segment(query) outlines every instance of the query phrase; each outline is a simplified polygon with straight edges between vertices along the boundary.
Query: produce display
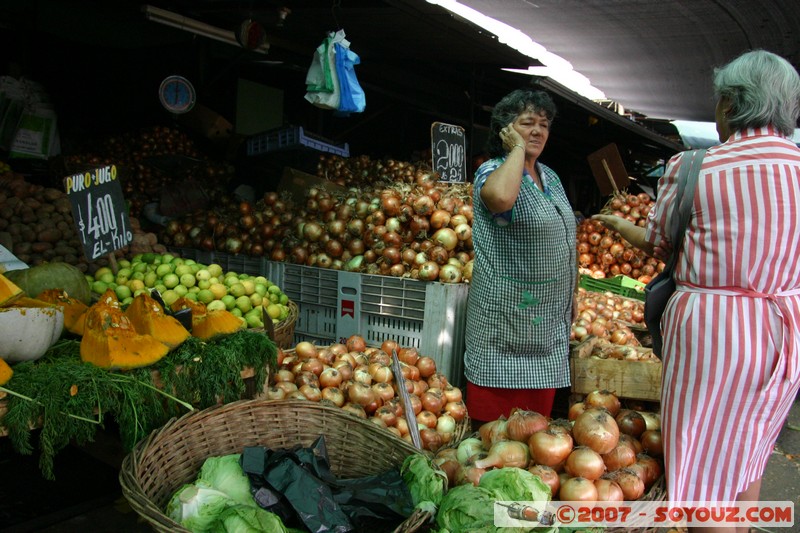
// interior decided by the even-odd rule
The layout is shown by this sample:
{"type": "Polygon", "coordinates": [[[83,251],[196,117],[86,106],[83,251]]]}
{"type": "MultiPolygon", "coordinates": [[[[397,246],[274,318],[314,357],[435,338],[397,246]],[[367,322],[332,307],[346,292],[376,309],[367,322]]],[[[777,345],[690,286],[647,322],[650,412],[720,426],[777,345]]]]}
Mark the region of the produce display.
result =
{"type": "Polygon", "coordinates": [[[553,498],[565,501],[627,501],[640,499],[663,474],[660,422],[657,414],[622,408],[619,399],[610,391],[594,391],[569,409],[569,419],[550,419],[534,411],[515,410],[508,419],[503,418],[483,424],[478,433],[463,440],[454,447],[437,450],[434,461],[447,475],[451,488],[465,485],[484,486],[484,477],[498,469],[511,468],[525,470],[540,478],[549,488],[553,498]]]}
{"type": "Polygon", "coordinates": [[[442,184],[431,171],[405,163],[393,162],[376,170],[376,163],[362,157],[354,159],[354,165],[363,164],[362,170],[350,172],[343,182],[353,184],[343,193],[334,193],[319,187],[309,188],[304,205],[298,205],[286,196],[271,191],[254,203],[221,196],[214,198],[214,210],[201,210],[185,218],[169,221],[158,239],[168,245],[213,250],[317,267],[450,283],[470,281],[474,251],[472,245],[472,205],[470,184],[442,184]]]}
{"type": "Polygon", "coordinates": [[[60,307],[47,302],[25,296],[23,290],[0,273],[0,339],[2,339],[0,359],[11,362],[37,360],[61,337],[64,321],[64,314],[60,307]]]}
{"type": "Polygon", "coordinates": [[[397,436],[412,443],[404,409],[391,366],[392,351],[396,350],[406,386],[420,431],[423,449],[434,451],[450,443],[467,419],[467,413],[461,390],[448,382],[446,376],[438,372],[433,359],[418,352],[416,348],[399,346],[395,340],[386,340],[379,347],[368,347],[361,335],[353,335],[347,339],[345,344],[338,343],[327,347],[319,347],[308,341],[298,342],[293,349],[279,353],[279,366],[277,372],[270,376],[270,386],[267,391],[267,398],[274,399],[294,398],[320,402],[341,408],[361,418],[367,419],[397,436]]]}
{"type": "MultiPolygon", "coordinates": [[[[587,218],[579,223],[577,237],[577,247],[579,272],[599,279],[622,274],[647,284],[655,275],[663,270],[665,263],[648,256],[623,239],[618,232],[607,229],[599,222],[587,218]]],[[[638,225],[644,227],[649,213],[654,204],[646,193],[635,194],[620,194],[612,197],[601,212],[618,216],[638,225]]]]}
{"type": "Polygon", "coordinates": [[[621,297],[610,292],[602,293],[594,292],[579,288],[577,294],[578,316],[571,326],[570,340],[580,342],[592,335],[608,341],[609,343],[620,346],[641,346],[632,328],[643,328],[644,305],[642,301],[621,297]]]}
{"type": "MultiPolygon", "coordinates": [[[[211,317],[219,310],[225,310],[242,319],[248,328],[264,328],[263,317],[268,316],[276,325],[289,316],[289,298],[280,288],[262,276],[252,276],[229,271],[225,273],[219,264],[203,265],[191,259],[186,259],[170,254],[135,254],[130,260],[123,259],[116,262],[119,268],[116,274],[108,267],[100,267],[94,274],[85,276],[84,283],[88,282],[92,294],[96,297],[111,289],[117,296],[123,306],[131,304],[136,296],[147,293],[152,289],[158,290],[165,304],[170,307],[180,299],[185,307],[191,307],[187,301],[203,304],[204,316],[209,319],[209,324],[216,321],[211,317]]],[[[198,306],[194,306],[193,321],[200,322],[198,306]]],[[[210,331],[218,331],[219,324],[210,331]]]]}

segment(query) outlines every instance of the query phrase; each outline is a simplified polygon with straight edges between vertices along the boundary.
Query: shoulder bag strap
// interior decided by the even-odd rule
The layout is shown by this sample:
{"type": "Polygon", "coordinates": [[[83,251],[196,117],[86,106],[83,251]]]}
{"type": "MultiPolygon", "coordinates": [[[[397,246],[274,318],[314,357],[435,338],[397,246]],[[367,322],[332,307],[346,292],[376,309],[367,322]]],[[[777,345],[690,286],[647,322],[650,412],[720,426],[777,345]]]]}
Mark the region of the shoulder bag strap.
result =
{"type": "Polygon", "coordinates": [[[678,183],[678,188],[673,209],[672,234],[672,252],[664,270],[673,270],[678,254],[681,249],[691,213],[696,185],[702,163],[706,150],[700,149],[688,152],[683,156],[677,179],[678,183]]]}

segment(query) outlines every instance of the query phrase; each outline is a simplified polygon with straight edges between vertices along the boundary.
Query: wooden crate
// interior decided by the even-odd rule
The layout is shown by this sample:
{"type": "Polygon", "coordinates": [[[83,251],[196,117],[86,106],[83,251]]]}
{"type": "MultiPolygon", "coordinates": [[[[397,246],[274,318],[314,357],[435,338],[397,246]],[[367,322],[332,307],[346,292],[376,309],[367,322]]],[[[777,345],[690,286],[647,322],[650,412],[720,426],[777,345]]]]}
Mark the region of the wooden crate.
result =
{"type": "Polygon", "coordinates": [[[631,361],[612,359],[599,359],[590,355],[598,339],[592,337],[586,341],[573,347],[570,359],[570,368],[572,387],[572,392],[576,394],[587,394],[595,390],[608,390],[613,392],[620,398],[653,401],[660,401],[662,362],[631,361]]]}

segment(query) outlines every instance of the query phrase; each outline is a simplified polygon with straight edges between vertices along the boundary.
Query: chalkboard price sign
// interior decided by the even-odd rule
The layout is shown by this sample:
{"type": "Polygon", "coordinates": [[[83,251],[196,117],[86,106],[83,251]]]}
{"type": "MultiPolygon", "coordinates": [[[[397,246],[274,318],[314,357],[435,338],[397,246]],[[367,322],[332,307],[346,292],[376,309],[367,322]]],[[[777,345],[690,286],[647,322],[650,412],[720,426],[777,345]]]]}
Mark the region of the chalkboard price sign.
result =
{"type": "Polygon", "coordinates": [[[466,139],[463,127],[438,122],[434,122],[431,128],[432,150],[432,169],[439,174],[441,182],[450,183],[465,183],[467,174],[466,151],[466,139]]]}
{"type": "Polygon", "coordinates": [[[93,260],[129,245],[133,237],[120,183],[117,179],[117,167],[112,165],[66,177],[63,182],[70,201],[75,222],[87,259],[93,260]]]}

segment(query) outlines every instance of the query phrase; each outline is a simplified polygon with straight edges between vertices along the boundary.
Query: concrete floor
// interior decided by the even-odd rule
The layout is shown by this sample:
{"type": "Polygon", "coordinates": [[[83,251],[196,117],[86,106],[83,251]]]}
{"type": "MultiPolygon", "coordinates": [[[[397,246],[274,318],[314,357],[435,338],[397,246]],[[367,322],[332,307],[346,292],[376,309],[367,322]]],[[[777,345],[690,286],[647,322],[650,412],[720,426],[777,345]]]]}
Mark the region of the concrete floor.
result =
{"type": "MultiPolygon", "coordinates": [[[[11,533],[143,533],[152,531],[148,524],[131,508],[117,487],[107,493],[79,503],[57,513],[37,517],[23,523],[4,528],[0,515],[0,531],[11,533]]],[[[790,528],[774,529],[775,533],[800,532],[800,446],[800,398],[797,399],[791,411],[765,472],[761,496],[762,501],[792,501],[795,505],[795,525],[790,528]]],[[[119,465],[122,456],[118,443],[113,439],[101,435],[87,452],[104,462],[104,466],[119,465]]],[[[13,480],[14,483],[31,482],[31,478],[27,480],[13,480]]],[[[3,484],[11,481],[4,475],[3,484]]]]}

